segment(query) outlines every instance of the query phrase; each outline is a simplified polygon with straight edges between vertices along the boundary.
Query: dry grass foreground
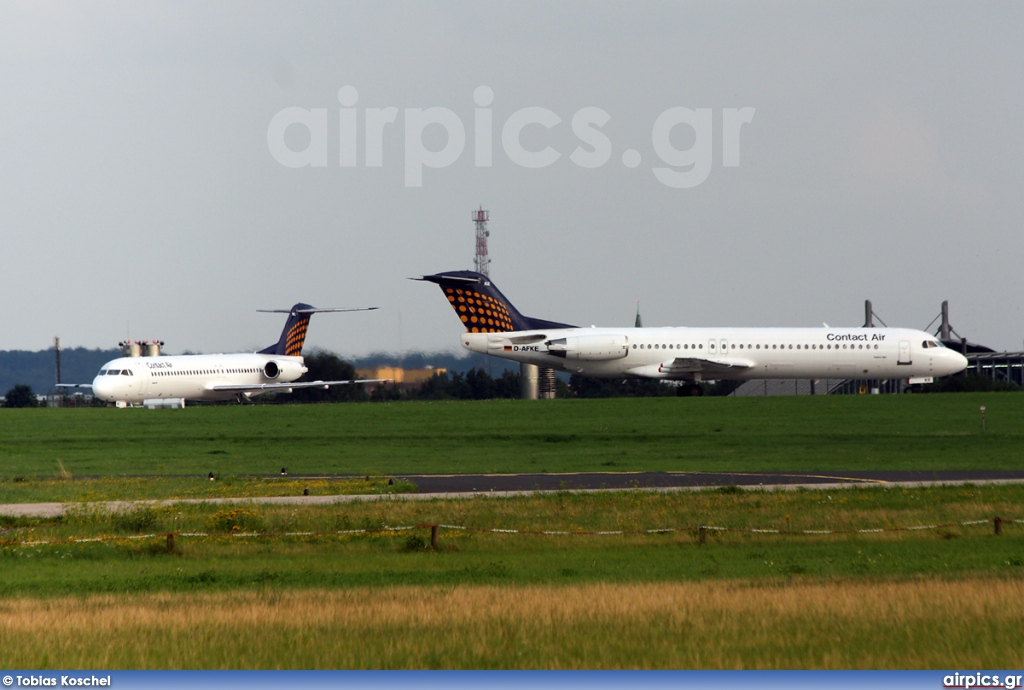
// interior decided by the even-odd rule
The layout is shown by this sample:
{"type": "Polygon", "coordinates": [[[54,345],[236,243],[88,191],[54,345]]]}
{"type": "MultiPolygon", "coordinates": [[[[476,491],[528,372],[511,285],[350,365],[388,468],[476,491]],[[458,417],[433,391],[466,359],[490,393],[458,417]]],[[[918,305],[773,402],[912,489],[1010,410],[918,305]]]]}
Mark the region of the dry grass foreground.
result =
{"type": "Polygon", "coordinates": [[[0,642],[6,668],[151,669],[332,669],[517,668],[560,669],[675,668],[739,669],[746,668],[1021,668],[1024,664],[1024,581],[981,577],[955,581],[849,582],[598,584],[579,586],[534,586],[404,587],[379,589],[262,591],[190,594],[112,595],[48,599],[12,599],[0,602],[0,642]]]}

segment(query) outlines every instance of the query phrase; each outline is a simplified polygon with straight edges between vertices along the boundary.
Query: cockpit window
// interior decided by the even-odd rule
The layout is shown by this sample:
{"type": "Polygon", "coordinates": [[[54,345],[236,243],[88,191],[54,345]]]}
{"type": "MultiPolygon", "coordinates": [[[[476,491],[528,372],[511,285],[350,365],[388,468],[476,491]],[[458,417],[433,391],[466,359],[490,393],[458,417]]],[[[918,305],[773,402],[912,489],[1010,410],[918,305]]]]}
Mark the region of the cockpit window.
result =
{"type": "Polygon", "coordinates": [[[106,371],[107,375],[118,375],[122,372],[121,371],[116,369],[110,369],[106,371]]]}
{"type": "Polygon", "coordinates": [[[126,376],[130,376],[131,374],[131,370],[127,369],[121,371],[121,375],[126,376]]]}
{"type": "Polygon", "coordinates": [[[936,348],[945,347],[938,341],[933,340],[929,340],[922,343],[922,347],[926,349],[931,348],[936,348]]]}
{"type": "Polygon", "coordinates": [[[101,369],[98,375],[102,376],[107,374],[107,370],[105,369],[101,369]]]}

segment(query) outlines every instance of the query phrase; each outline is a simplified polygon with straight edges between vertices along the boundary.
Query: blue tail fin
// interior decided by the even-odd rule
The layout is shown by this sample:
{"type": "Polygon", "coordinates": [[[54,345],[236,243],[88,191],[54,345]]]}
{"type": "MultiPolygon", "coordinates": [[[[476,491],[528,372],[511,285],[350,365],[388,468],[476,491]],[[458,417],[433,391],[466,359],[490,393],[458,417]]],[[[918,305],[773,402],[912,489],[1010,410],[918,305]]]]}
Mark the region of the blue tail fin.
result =
{"type": "MultiPolygon", "coordinates": [[[[302,350],[311,314],[319,311],[310,305],[302,303],[298,303],[288,310],[289,315],[278,342],[259,351],[259,354],[294,356],[300,356],[302,350]]],[[[277,313],[281,313],[285,310],[259,310],[277,313]]]]}
{"type": "Polygon", "coordinates": [[[507,299],[489,279],[481,273],[470,271],[451,271],[422,277],[418,279],[435,283],[439,285],[468,332],[501,332],[575,327],[570,325],[523,316],[507,299]]]}

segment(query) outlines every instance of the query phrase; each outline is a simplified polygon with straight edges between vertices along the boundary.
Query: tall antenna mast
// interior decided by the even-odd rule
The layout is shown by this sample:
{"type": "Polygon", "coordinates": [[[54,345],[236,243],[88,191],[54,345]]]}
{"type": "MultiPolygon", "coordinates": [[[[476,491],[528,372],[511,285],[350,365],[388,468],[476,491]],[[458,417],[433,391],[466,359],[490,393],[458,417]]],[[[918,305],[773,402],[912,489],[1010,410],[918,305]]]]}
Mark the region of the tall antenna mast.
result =
{"type": "Polygon", "coordinates": [[[56,336],[54,338],[55,364],[56,366],[56,383],[57,385],[61,384],[61,368],[60,345],[60,338],[56,336]]]}
{"type": "Polygon", "coordinates": [[[490,260],[488,254],[487,238],[489,235],[487,224],[489,220],[489,211],[484,210],[481,205],[478,210],[473,212],[472,216],[476,226],[476,244],[475,267],[475,271],[489,277],[489,268],[490,260]]]}

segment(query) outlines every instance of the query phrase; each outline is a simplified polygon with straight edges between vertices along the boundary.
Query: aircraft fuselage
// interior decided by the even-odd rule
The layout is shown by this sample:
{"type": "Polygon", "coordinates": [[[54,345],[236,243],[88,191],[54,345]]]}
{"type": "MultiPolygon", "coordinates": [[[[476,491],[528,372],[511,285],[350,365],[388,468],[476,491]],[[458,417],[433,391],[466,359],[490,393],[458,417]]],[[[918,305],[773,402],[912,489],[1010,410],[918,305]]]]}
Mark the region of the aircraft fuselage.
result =
{"type": "Polygon", "coordinates": [[[269,355],[254,353],[160,356],[154,357],[124,357],[112,360],[103,365],[92,384],[93,395],[104,401],[135,404],[158,399],[213,400],[233,400],[241,393],[251,396],[260,393],[259,386],[266,384],[280,392],[290,392],[280,388],[279,384],[295,381],[307,371],[301,356],[269,355]]]}
{"type": "Polygon", "coordinates": [[[730,379],[799,378],[811,379],[828,378],[900,379],[949,375],[963,370],[968,362],[961,354],[943,346],[934,336],[920,330],[892,328],[723,328],[658,327],[652,328],[573,328],[481,333],[466,332],[461,335],[461,346],[472,351],[588,376],[611,378],[637,377],[687,381],[730,379]]]}

